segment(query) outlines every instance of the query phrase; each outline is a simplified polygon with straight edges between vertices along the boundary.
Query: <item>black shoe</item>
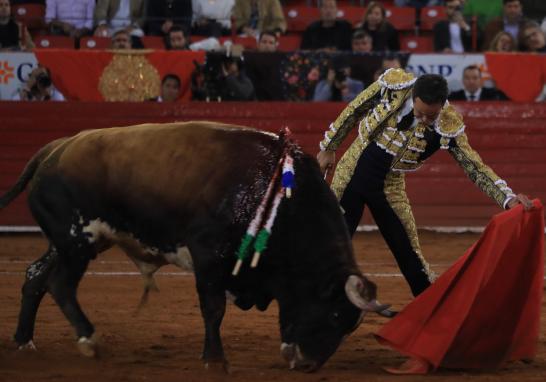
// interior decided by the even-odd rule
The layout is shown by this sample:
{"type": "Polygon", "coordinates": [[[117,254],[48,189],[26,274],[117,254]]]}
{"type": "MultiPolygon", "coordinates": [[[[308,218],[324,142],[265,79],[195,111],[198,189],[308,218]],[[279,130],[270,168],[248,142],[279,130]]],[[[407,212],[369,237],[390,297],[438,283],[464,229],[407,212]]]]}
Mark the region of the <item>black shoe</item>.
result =
{"type": "Polygon", "coordinates": [[[389,309],[384,309],[384,310],[376,312],[379,315],[386,318],[391,318],[395,317],[398,313],[398,311],[396,311],[389,309]]]}

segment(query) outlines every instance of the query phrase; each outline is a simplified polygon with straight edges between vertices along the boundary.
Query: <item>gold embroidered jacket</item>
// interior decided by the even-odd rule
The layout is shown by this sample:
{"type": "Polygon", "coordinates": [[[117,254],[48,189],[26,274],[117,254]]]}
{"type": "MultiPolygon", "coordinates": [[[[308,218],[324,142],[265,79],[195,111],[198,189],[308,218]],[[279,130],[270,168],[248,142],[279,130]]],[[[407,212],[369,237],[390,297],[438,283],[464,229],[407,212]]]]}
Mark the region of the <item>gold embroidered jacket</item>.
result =
{"type": "MultiPolygon", "coordinates": [[[[406,102],[411,102],[411,93],[415,79],[413,75],[400,69],[391,69],[386,72],[375,82],[357,96],[331,125],[320,144],[321,150],[335,151],[350,130],[358,125],[359,137],[348,150],[338,165],[332,186],[339,199],[353,172],[360,155],[370,142],[374,142],[385,151],[394,157],[391,166],[391,171],[401,173],[418,169],[424,161],[421,157],[431,142],[425,138],[426,124],[418,123],[403,131],[397,129],[399,116],[406,102]]],[[[491,169],[483,163],[479,155],[469,145],[462,116],[447,102],[434,126],[434,131],[439,137],[441,148],[448,150],[472,181],[484,192],[493,199],[503,208],[511,197],[515,196],[504,180],[500,179],[491,169]]]]}

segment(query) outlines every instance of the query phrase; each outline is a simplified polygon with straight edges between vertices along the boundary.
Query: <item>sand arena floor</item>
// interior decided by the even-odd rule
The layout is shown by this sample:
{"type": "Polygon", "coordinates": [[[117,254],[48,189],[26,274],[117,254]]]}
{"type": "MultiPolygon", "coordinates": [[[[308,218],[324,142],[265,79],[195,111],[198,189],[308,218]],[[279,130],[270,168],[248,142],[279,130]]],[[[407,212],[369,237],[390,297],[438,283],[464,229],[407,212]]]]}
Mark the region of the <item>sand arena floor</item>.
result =
{"type": "MultiPolygon", "coordinates": [[[[387,320],[373,314],[344,342],[333,357],[317,373],[305,374],[288,370],[279,353],[280,340],[277,319],[277,309],[274,303],[263,313],[253,310],[244,312],[232,305],[228,306],[222,329],[225,350],[231,369],[230,375],[204,369],[200,357],[203,341],[203,326],[192,274],[183,274],[173,266],[164,267],[157,277],[160,293],[152,293],[148,305],[136,316],[135,311],[142,293],[142,284],[134,266],[120,251],[112,249],[92,263],[79,288],[80,303],[100,335],[99,358],[87,359],[80,355],[75,344],[74,332],[50,297],[46,295],[38,315],[35,338],[38,351],[16,351],[11,338],[15,330],[24,271],[29,263],[40,256],[46,248],[46,241],[38,234],[0,235],[0,381],[53,381],[57,382],[124,381],[277,381],[356,382],[401,380],[406,381],[440,380],[445,381],[546,381],[546,303],[543,303],[539,352],[534,363],[513,362],[500,369],[477,372],[442,370],[428,377],[397,377],[386,374],[380,367],[399,365],[405,358],[377,344],[371,335],[387,320]]],[[[355,239],[356,254],[362,270],[378,284],[380,301],[394,304],[394,309],[401,309],[412,297],[380,235],[375,232],[358,234],[355,239]]],[[[421,232],[422,250],[436,272],[441,273],[479,237],[475,234],[446,234],[421,232]]]]}

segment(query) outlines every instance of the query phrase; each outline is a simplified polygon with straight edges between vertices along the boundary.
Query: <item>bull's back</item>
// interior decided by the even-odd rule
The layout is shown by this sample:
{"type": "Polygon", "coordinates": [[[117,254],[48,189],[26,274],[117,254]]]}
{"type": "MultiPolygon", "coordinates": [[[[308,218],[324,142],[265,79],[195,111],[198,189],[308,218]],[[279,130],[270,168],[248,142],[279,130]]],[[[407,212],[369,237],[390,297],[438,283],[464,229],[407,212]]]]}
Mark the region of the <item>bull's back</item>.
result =
{"type": "Polygon", "coordinates": [[[191,205],[197,208],[202,204],[211,205],[219,202],[234,185],[248,181],[250,168],[255,172],[268,172],[278,147],[275,135],[235,126],[201,122],[197,123],[190,122],[174,124],[151,124],[82,132],[67,142],[58,161],[59,172],[68,179],[91,191],[103,190],[111,198],[124,198],[126,203],[145,204],[152,201],[174,207],[191,205]]]}

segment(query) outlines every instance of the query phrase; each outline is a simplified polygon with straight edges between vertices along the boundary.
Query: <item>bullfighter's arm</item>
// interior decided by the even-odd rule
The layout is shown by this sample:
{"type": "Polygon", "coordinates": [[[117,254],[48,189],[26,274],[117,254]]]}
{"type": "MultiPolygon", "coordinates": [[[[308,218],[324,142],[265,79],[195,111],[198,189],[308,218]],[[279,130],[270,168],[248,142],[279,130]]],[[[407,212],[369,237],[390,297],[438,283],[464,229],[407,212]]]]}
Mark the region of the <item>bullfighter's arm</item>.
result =
{"type": "Polygon", "coordinates": [[[449,149],[450,153],[472,181],[486,194],[496,202],[502,208],[507,208],[508,202],[516,196],[512,190],[505,181],[500,178],[489,166],[485,165],[477,152],[469,145],[467,135],[463,133],[451,141],[449,149]]]}
{"type": "Polygon", "coordinates": [[[325,133],[325,137],[320,143],[320,147],[322,151],[335,151],[342,142],[351,129],[355,127],[363,117],[366,112],[374,105],[374,97],[381,89],[380,83],[376,81],[358,95],[342,112],[325,133]]]}

